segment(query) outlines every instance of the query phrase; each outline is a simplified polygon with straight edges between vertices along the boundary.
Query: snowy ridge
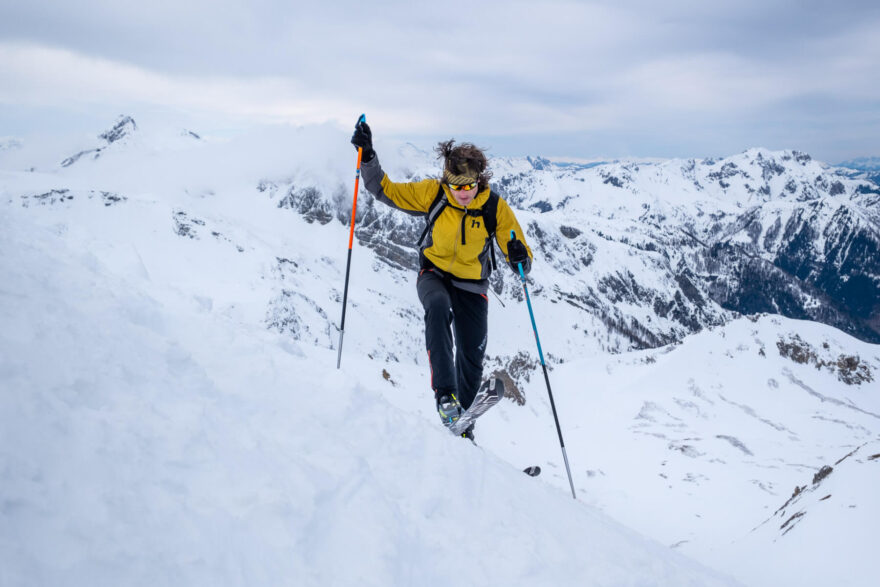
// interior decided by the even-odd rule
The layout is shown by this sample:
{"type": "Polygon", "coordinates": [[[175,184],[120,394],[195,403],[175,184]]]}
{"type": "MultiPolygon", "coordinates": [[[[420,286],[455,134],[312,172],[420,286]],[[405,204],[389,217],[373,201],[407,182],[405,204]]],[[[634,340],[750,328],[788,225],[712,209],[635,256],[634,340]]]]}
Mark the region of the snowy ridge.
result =
{"type": "Polygon", "coordinates": [[[108,144],[82,151],[67,158],[61,162],[61,167],[68,167],[76,163],[81,159],[85,157],[89,157],[94,160],[99,158],[105,151],[109,147],[116,143],[125,144],[137,129],[135,121],[130,116],[121,116],[115,125],[110,129],[97,136],[108,144]]]}

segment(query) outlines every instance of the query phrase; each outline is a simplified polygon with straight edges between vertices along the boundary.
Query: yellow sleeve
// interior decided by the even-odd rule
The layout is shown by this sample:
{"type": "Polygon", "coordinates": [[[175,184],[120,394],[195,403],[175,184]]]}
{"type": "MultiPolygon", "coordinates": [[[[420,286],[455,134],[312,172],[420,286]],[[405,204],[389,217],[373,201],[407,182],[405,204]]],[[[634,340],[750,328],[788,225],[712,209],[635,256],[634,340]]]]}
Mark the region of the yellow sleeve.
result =
{"type": "Polygon", "coordinates": [[[427,212],[438,192],[439,182],[434,179],[426,179],[418,182],[396,183],[391,181],[385,173],[380,184],[380,190],[373,195],[384,202],[406,211],[427,212]]]}
{"type": "Polygon", "coordinates": [[[521,228],[512,210],[509,206],[503,199],[499,199],[497,211],[496,240],[503,253],[508,257],[508,251],[507,246],[511,239],[511,230],[513,230],[517,239],[525,244],[530,259],[533,259],[533,254],[525,238],[524,232],[521,228]]]}
{"type": "Polygon", "coordinates": [[[390,180],[387,174],[383,171],[379,162],[379,157],[375,156],[371,161],[362,163],[361,172],[365,189],[381,202],[412,214],[426,213],[437,194],[440,185],[437,179],[427,179],[417,182],[396,183],[390,180]]]}

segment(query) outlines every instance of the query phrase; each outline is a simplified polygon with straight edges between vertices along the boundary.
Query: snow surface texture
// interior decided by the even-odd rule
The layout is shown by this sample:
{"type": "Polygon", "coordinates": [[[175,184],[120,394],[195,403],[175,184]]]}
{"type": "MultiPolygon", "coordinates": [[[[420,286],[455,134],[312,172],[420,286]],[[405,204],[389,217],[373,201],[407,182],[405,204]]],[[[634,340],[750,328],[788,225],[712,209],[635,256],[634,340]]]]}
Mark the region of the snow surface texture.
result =
{"type": "MultiPolygon", "coordinates": [[[[324,195],[290,186],[327,186],[338,209],[350,206],[353,158],[347,138],[325,128],[266,133],[234,143],[213,143],[179,132],[150,135],[121,119],[112,142],[102,137],[101,151],[63,167],[68,151],[44,167],[27,163],[27,146],[16,146],[12,171],[0,171],[0,452],[0,584],[448,584],[450,568],[460,566],[477,585],[705,585],[729,583],[681,554],[751,585],[873,585],[867,537],[880,518],[874,489],[880,476],[879,348],[819,324],[773,317],[741,318],[718,312],[718,326],[662,348],[608,356],[596,350],[621,347],[589,312],[557,301],[556,274],[537,262],[530,289],[556,398],[580,503],[572,502],[525,306],[515,280],[506,278],[490,313],[489,368],[521,365],[517,380],[525,405],[506,400],[479,421],[476,448],[445,433],[432,409],[413,273],[382,250],[355,245],[342,372],[334,370],[348,233],[346,223],[319,221],[324,195]],[[543,466],[542,477],[530,480],[519,471],[532,463],[543,466]],[[815,484],[812,478],[826,464],[835,470],[815,484]]],[[[608,265],[652,266],[657,255],[600,238],[593,260],[571,277],[587,284],[608,265]]],[[[616,305],[648,321],[644,306],[616,305]]],[[[599,210],[608,232],[618,226],[612,214],[599,210]]],[[[534,161],[501,161],[500,165],[534,169],[534,161]]],[[[536,187],[530,198],[549,201],[555,196],[536,187]]],[[[366,196],[363,223],[376,222],[366,196]]],[[[637,283],[655,275],[632,269],[637,283]]]]}

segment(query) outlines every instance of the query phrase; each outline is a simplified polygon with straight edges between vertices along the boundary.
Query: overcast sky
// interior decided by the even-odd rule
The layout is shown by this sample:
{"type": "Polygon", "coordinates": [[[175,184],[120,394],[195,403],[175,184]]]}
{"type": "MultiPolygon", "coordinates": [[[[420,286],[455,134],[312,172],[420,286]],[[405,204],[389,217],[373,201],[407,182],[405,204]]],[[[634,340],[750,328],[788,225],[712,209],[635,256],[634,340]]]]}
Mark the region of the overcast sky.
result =
{"type": "Polygon", "coordinates": [[[182,121],[204,133],[229,131],[255,124],[334,122],[348,129],[363,111],[376,134],[427,146],[445,137],[476,141],[496,155],[692,157],[727,155],[752,147],[802,150],[830,163],[862,155],[880,155],[880,3],[876,0],[800,0],[551,2],[378,0],[305,2],[294,0],[0,0],[0,137],[61,128],[82,131],[105,128],[121,113],[182,121]]]}

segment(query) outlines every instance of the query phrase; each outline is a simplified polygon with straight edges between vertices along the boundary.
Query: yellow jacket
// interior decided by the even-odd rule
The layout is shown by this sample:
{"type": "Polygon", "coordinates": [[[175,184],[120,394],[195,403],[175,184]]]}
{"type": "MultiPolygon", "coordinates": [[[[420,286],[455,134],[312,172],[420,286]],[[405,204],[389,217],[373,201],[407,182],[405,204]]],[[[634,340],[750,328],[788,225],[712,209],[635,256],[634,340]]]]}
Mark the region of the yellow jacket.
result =
{"type": "MultiPolygon", "coordinates": [[[[491,272],[490,251],[492,244],[482,216],[469,216],[444,183],[442,187],[448,203],[437,217],[422,247],[421,256],[437,268],[459,279],[470,280],[486,280],[491,272]]],[[[442,184],[438,179],[426,179],[418,182],[398,183],[392,182],[380,167],[377,156],[370,161],[361,165],[365,188],[380,201],[411,214],[426,215],[442,184]]],[[[503,199],[499,198],[496,217],[497,223],[495,239],[507,259],[507,247],[512,229],[519,241],[524,243],[531,259],[532,253],[526,242],[523,232],[511,208],[503,199]]],[[[466,208],[472,210],[480,209],[489,197],[490,189],[483,189],[466,208]]]]}

